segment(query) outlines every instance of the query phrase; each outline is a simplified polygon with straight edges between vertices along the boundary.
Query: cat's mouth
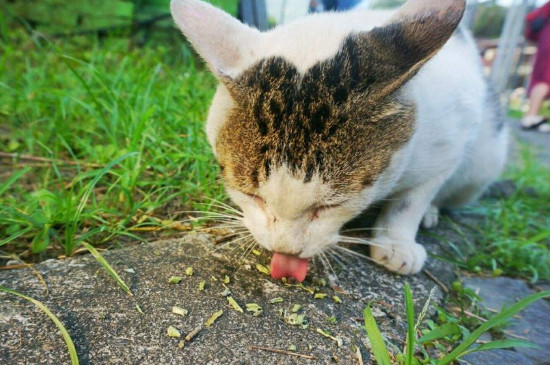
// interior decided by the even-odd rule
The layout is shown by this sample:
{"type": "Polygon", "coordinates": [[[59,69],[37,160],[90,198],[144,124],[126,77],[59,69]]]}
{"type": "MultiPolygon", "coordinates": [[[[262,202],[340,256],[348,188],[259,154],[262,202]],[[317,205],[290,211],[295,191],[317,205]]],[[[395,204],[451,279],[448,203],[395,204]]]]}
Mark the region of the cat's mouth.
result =
{"type": "Polygon", "coordinates": [[[307,258],[303,259],[296,256],[291,255],[287,255],[279,253],[274,253],[271,262],[271,274],[272,278],[277,279],[285,277],[293,277],[300,282],[303,282],[307,274],[309,262],[307,258]]]}

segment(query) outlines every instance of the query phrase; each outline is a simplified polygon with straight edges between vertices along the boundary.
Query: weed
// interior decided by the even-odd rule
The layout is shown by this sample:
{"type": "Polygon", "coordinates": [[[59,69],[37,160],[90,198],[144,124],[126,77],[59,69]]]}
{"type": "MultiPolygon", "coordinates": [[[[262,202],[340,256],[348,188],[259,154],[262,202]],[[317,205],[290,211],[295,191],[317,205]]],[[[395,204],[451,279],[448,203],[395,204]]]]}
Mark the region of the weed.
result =
{"type": "MultiPolygon", "coordinates": [[[[414,313],[414,308],[410,286],[406,284],[404,290],[405,303],[407,318],[407,331],[406,350],[395,357],[399,364],[427,364],[446,365],[472,352],[515,347],[527,347],[538,348],[533,344],[525,341],[515,340],[499,340],[486,343],[476,347],[472,347],[482,334],[496,327],[504,324],[515,315],[530,304],[537,300],[550,297],[550,291],[533,294],[502,310],[499,314],[493,316],[479,326],[472,332],[464,329],[456,323],[450,322],[437,326],[431,322],[431,328],[423,331],[421,337],[417,338],[418,323],[415,324],[414,313]],[[434,346],[443,354],[438,358],[433,358],[429,353],[429,349],[434,346]],[[447,351],[448,345],[453,345],[460,343],[450,351],[447,351]],[[414,355],[418,350],[424,358],[414,355]]],[[[380,333],[371,310],[368,306],[364,311],[365,328],[371,344],[373,353],[378,364],[382,365],[391,364],[389,356],[390,352],[380,333]]]]}

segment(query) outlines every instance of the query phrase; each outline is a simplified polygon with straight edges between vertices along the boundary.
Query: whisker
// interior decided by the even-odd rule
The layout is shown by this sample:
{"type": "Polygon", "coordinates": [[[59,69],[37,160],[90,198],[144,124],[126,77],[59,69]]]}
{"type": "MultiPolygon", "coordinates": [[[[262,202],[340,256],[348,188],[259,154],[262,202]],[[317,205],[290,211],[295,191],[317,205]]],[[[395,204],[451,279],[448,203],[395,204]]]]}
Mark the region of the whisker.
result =
{"type": "Polygon", "coordinates": [[[342,230],[341,233],[357,232],[361,232],[366,231],[366,232],[371,231],[389,231],[391,230],[387,228],[377,227],[370,227],[368,228],[355,228],[342,230]]]}
{"type": "Polygon", "coordinates": [[[177,214],[175,215],[186,214],[197,214],[200,216],[195,218],[198,219],[206,217],[221,217],[233,219],[242,219],[242,216],[240,216],[225,214],[217,212],[201,211],[180,211],[174,214],[177,214]]]}
{"type": "Polygon", "coordinates": [[[360,258],[365,259],[374,263],[381,265],[381,263],[374,259],[370,257],[359,253],[349,249],[345,248],[341,246],[333,246],[333,248],[341,251],[346,254],[360,258]]]}
{"type": "MultiPolygon", "coordinates": [[[[334,277],[333,281],[332,279],[331,281],[335,282],[338,286],[340,286],[338,277],[333,267],[330,262],[325,253],[321,253],[320,256],[321,260],[326,263],[326,264],[332,273],[332,274],[334,277]]],[[[329,277],[330,279],[330,276],[329,277]]]]}
{"type": "MultiPolygon", "coordinates": [[[[247,234],[249,235],[241,236],[228,242],[224,243],[216,248],[211,250],[210,252],[215,252],[228,246],[232,245],[236,243],[244,240],[248,238],[252,237],[252,234],[247,234]]],[[[238,245],[237,248],[239,247],[238,245]]]]}
{"type": "Polygon", "coordinates": [[[215,199],[209,199],[214,203],[209,203],[208,206],[213,207],[219,208],[224,210],[230,212],[234,213],[240,216],[243,216],[243,213],[235,208],[229,205],[219,201],[215,199]]]}
{"type": "Polygon", "coordinates": [[[256,240],[251,240],[247,242],[248,245],[245,250],[243,254],[239,259],[239,261],[241,261],[246,260],[246,259],[248,256],[256,246],[258,244],[254,241],[256,240]]]}
{"type": "Polygon", "coordinates": [[[344,268],[346,266],[339,256],[332,250],[329,250],[325,251],[327,255],[329,255],[331,259],[332,259],[338,263],[338,264],[344,268]]]}
{"type": "Polygon", "coordinates": [[[405,250],[396,248],[397,247],[393,246],[390,247],[386,245],[377,244],[376,242],[370,241],[368,240],[355,237],[341,237],[340,241],[338,242],[345,243],[355,244],[367,246],[372,246],[380,248],[389,252],[396,252],[401,253],[405,252],[405,250]]]}

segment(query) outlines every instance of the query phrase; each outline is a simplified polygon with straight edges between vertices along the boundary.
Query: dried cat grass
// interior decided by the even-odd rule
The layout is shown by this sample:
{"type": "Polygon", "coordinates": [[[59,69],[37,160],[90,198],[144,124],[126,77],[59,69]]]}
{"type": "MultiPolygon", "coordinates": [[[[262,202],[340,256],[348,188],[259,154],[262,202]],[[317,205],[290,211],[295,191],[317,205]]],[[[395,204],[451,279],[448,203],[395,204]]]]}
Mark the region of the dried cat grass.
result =
{"type": "Polygon", "coordinates": [[[170,337],[176,338],[180,338],[181,336],[181,335],[180,331],[175,328],[176,327],[170,326],[167,329],[167,335],[170,337]]]}
{"type": "Polygon", "coordinates": [[[209,327],[213,325],[217,319],[223,315],[224,311],[222,310],[215,312],[211,317],[206,320],[205,325],[207,327],[209,327]]]}

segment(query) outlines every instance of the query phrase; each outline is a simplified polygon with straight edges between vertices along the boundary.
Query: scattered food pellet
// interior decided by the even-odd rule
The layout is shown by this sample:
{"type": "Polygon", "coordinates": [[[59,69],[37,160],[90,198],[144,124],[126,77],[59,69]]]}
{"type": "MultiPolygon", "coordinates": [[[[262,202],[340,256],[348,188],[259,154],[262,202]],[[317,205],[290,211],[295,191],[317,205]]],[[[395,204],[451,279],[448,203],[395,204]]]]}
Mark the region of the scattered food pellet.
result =
{"type": "Polygon", "coordinates": [[[270,270],[266,267],[265,266],[260,264],[256,264],[256,267],[258,271],[264,274],[268,275],[270,274],[270,270]]]}
{"type": "Polygon", "coordinates": [[[137,309],[138,313],[143,314],[144,314],[144,313],[141,308],[137,303],[136,306],[136,311],[137,309]]]}
{"type": "Polygon", "coordinates": [[[230,279],[228,275],[225,275],[224,280],[223,278],[223,282],[226,284],[229,284],[230,283],[230,279]]]}
{"type": "Polygon", "coordinates": [[[192,340],[202,329],[202,327],[200,326],[198,326],[188,334],[186,335],[185,340],[186,341],[188,342],[192,340]]]}
{"type": "Polygon", "coordinates": [[[172,313],[183,316],[186,316],[188,314],[188,310],[182,308],[177,306],[173,306],[172,309],[172,313]]]}
{"type": "Polygon", "coordinates": [[[244,313],[243,309],[240,306],[234,299],[233,297],[229,296],[228,295],[227,299],[232,308],[237,311],[241,313],[244,313]]]}
{"type": "Polygon", "coordinates": [[[222,296],[227,296],[231,295],[231,291],[230,290],[227,286],[223,285],[225,289],[222,293],[219,294],[222,296]]]}
{"type": "Polygon", "coordinates": [[[314,284],[316,285],[325,287],[326,285],[326,280],[323,278],[314,278],[313,281],[314,284]]]}
{"type": "Polygon", "coordinates": [[[288,348],[289,351],[293,351],[293,352],[297,351],[297,349],[296,345],[290,345],[288,348]]]}
{"type": "Polygon", "coordinates": [[[215,276],[211,276],[212,281],[218,281],[218,280],[215,276]]]}
{"type": "Polygon", "coordinates": [[[332,296],[333,301],[336,303],[342,303],[342,301],[338,296],[334,295],[335,296],[332,296]]]}
{"type": "Polygon", "coordinates": [[[177,338],[181,337],[181,333],[175,328],[173,326],[169,326],[167,330],[167,332],[168,336],[177,338]]]}
{"type": "Polygon", "coordinates": [[[326,297],[328,295],[324,293],[316,293],[314,296],[315,299],[322,299],[326,297]]]}
{"type": "Polygon", "coordinates": [[[178,342],[178,347],[179,349],[183,349],[185,345],[185,342],[182,340],[180,340],[179,344],[178,342]]]}
{"type": "Polygon", "coordinates": [[[135,274],[135,270],[132,268],[126,268],[128,269],[124,269],[124,271],[130,273],[135,274]]]}
{"type": "Polygon", "coordinates": [[[181,282],[183,278],[180,276],[173,276],[169,278],[168,282],[171,284],[177,284],[181,282]]]}
{"type": "Polygon", "coordinates": [[[252,313],[254,316],[258,316],[262,314],[263,312],[263,311],[262,307],[255,303],[247,303],[246,305],[247,311],[252,312],[252,313]]]}
{"type": "Polygon", "coordinates": [[[302,307],[301,305],[295,304],[291,310],[291,312],[295,313],[299,311],[302,307]]]}
{"type": "Polygon", "coordinates": [[[199,288],[198,286],[199,291],[203,291],[205,289],[205,285],[206,283],[207,282],[203,281],[199,283],[199,288]]]}
{"type": "Polygon", "coordinates": [[[289,314],[284,311],[280,313],[284,316],[283,317],[284,321],[288,324],[296,326],[299,326],[305,329],[309,326],[308,322],[304,315],[295,313],[289,314]]]}
{"type": "Polygon", "coordinates": [[[287,281],[283,281],[284,285],[288,287],[297,287],[304,290],[310,294],[314,296],[315,290],[313,287],[307,287],[302,284],[303,283],[293,284],[289,283],[288,280],[287,281]]]}
{"type": "Polygon", "coordinates": [[[283,298],[277,297],[278,298],[274,298],[270,300],[270,303],[273,304],[279,303],[283,302],[283,298]]]}
{"type": "Polygon", "coordinates": [[[261,252],[259,250],[253,249],[252,252],[254,255],[259,256],[261,255],[261,252]]]}
{"type": "Polygon", "coordinates": [[[215,312],[210,318],[209,317],[205,323],[206,328],[207,327],[209,327],[223,314],[223,310],[219,310],[221,311],[215,312]]]}
{"type": "Polygon", "coordinates": [[[193,267],[189,267],[187,268],[186,268],[185,272],[187,276],[192,276],[194,273],[193,267]]]}
{"type": "Polygon", "coordinates": [[[335,337],[333,336],[328,332],[321,330],[323,329],[317,328],[316,331],[317,332],[325,337],[329,338],[336,342],[339,347],[342,346],[343,342],[343,340],[339,337],[335,337]]]}

